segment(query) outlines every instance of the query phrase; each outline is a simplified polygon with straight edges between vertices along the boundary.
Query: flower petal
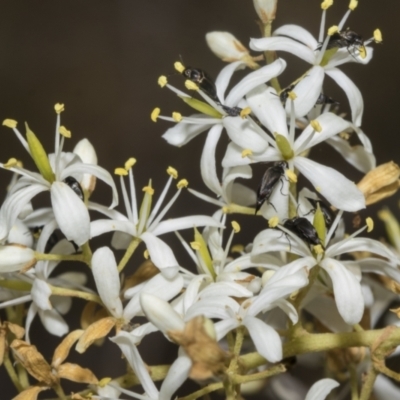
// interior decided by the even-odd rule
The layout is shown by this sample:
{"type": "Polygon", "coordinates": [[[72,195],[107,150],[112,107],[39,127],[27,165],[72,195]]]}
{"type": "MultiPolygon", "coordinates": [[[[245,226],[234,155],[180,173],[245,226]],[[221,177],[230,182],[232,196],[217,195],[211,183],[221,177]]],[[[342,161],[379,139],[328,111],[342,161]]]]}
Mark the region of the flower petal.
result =
{"type": "Polygon", "coordinates": [[[32,299],[40,310],[50,310],[53,308],[50,302],[49,298],[51,295],[51,289],[47,283],[43,280],[38,278],[34,280],[31,291],[32,299]]]}
{"type": "Polygon", "coordinates": [[[324,400],[329,393],[335,388],[339,386],[338,382],[334,380],[329,378],[324,378],[326,379],[322,379],[315,383],[313,385],[308,392],[306,397],[305,400],[324,400]]]}
{"type": "Polygon", "coordinates": [[[273,36],[286,36],[306,45],[309,48],[314,51],[318,47],[318,43],[316,39],[306,30],[300,26],[291,24],[287,24],[280,27],[273,32],[273,36]]]}
{"type": "Polygon", "coordinates": [[[48,310],[43,310],[38,309],[38,313],[43,325],[48,332],[56,336],[60,337],[64,335],[70,331],[68,325],[62,316],[54,309],[48,310]]]}
{"type": "Polygon", "coordinates": [[[90,223],[90,238],[96,237],[108,232],[124,232],[132,237],[136,235],[136,231],[135,227],[132,222],[128,221],[110,220],[104,219],[100,219],[90,223]]]}
{"type": "Polygon", "coordinates": [[[245,63],[241,61],[237,61],[228,64],[221,70],[217,77],[215,81],[215,85],[217,90],[217,95],[221,102],[226,104],[225,95],[226,90],[235,71],[242,69],[246,67],[245,63]]]}

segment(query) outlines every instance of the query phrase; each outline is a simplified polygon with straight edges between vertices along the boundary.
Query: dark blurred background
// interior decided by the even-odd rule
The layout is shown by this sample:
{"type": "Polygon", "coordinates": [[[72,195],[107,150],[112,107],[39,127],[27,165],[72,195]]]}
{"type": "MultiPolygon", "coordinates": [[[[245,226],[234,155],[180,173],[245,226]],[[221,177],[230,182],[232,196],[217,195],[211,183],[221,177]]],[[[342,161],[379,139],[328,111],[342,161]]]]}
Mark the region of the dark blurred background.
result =
{"type": "MultiPolygon", "coordinates": [[[[129,157],[136,157],[135,175],[139,189],[152,177],[154,187],[160,191],[166,179],[165,170],[170,164],[179,170],[180,176],[188,179],[192,187],[202,191],[206,190],[200,179],[198,169],[204,134],[180,149],[169,146],[160,136],[171,124],[162,121],[150,122],[150,112],[158,105],[166,115],[178,110],[187,115],[191,112],[171,92],[158,88],[157,79],[161,74],[172,74],[169,78],[173,85],[183,88],[183,78],[174,74],[173,63],[181,56],[186,64],[204,69],[214,78],[224,64],[209,51],[204,39],[205,33],[213,30],[230,31],[247,46],[250,37],[260,37],[255,13],[251,0],[208,0],[196,1],[174,0],[88,0],[82,1],[32,0],[4,1],[0,1],[0,120],[11,118],[19,121],[19,128],[24,132],[22,123],[26,120],[49,152],[53,151],[56,116],[53,107],[56,102],[66,103],[61,123],[72,131],[72,139],[66,143],[64,150],[71,150],[80,138],[87,137],[95,146],[100,164],[111,172],[129,157]]],[[[378,164],[391,160],[398,161],[399,144],[397,123],[394,117],[398,114],[399,36],[397,22],[400,12],[400,2],[395,0],[361,0],[358,8],[350,17],[346,25],[367,39],[378,26],[383,32],[383,44],[375,46],[375,56],[367,67],[353,63],[342,68],[363,92],[365,105],[363,128],[373,144],[378,164]]],[[[276,27],[290,22],[301,25],[318,35],[321,14],[319,0],[279,0],[276,27]]],[[[33,164],[9,128],[1,127],[0,161],[4,162],[12,156],[20,159],[31,169],[33,164]]],[[[280,80],[284,87],[305,71],[308,66],[300,60],[281,53],[290,65],[280,80]]],[[[322,147],[315,150],[315,157],[344,171],[347,167],[342,158],[327,148],[322,147]]],[[[111,375],[110,362],[100,349],[89,349],[89,356],[98,361],[95,370],[99,377],[111,375]]],[[[188,193],[183,193],[179,205],[168,215],[173,216],[199,212],[198,205],[188,193]]],[[[337,0],[329,11],[327,26],[337,24],[346,10],[349,0],[337,0]]],[[[327,79],[326,93],[340,101],[344,110],[348,110],[347,98],[327,79]]],[[[45,336],[47,341],[37,346],[50,358],[58,339],[45,336]]],[[[99,184],[96,201],[110,201],[109,189],[99,184]]],[[[3,369],[1,399],[15,396],[14,388],[7,391],[3,369]]],[[[141,347],[149,364],[159,363],[158,355],[146,353],[146,340],[141,347]]],[[[44,332],[37,320],[32,337],[34,343],[44,332]]],[[[398,216],[397,195],[386,202],[398,216]]],[[[0,180],[4,189],[11,175],[1,169],[0,180]]],[[[255,167],[255,190],[265,167],[255,167]]],[[[349,177],[359,181],[361,174],[349,168],[349,177]]],[[[383,227],[377,222],[375,238],[384,235],[383,227]]],[[[242,243],[250,242],[253,236],[241,233],[242,243]]],[[[374,218],[378,206],[368,211],[374,218]]],[[[123,363],[117,358],[116,363],[121,367],[123,363]]],[[[78,302],[76,310],[84,304],[78,302]]],[[[108,343],[106,349],[115,346],[108,343]]],[[[70,323],[76,328],[77,321],[70,323]]]]}

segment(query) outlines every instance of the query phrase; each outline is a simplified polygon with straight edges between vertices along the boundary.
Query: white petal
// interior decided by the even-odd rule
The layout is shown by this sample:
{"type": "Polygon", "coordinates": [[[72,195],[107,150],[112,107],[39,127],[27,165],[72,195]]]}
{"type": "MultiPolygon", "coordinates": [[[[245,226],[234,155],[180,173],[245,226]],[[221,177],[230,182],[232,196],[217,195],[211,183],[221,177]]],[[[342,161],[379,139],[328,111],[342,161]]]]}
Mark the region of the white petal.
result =
{"type": "Polygon", "coordinates": [[[43,311],[39,309],[38,312],[43,325],[48,332],[56,336],[60,337],[64,335],[70,331],[68,325],[61,315],[54,309],[50,310],[45,310],[43,311]]]}
{"type": "Polygon", "coordinates": [[[273,32],[273,36],[286,36],[300,42],[304,44],[309,48],[314,51],[318,47],[318,43],[316,39],[306,30],[300,26],[291,24],[287,24],[280,27],[273,32]]]}
{"type": "Polygon", "coordinates": [[[38,307],[32,302],[29,307],[28,311],[27,312],[25,323],[25,340],[27,343],[31,343],[30,340],[30,328],[33,321],[33,320],[38,312],[38,307]]]}
{"type": "Polygon", "coordinates": [[[231,188],[231,192],[229,197],[231,201],[232,202],[239,205],[246,206],[250,206],[255,204],[256,202],[257,196],[255,191],[245,186],[240,183],[234,182],[231,188]]]}
{"type": "Polygon", "coordinates": [[[228,312],[228,309],[232,310],[236,313],[239,309],[239,305],[236,301],[229,297],[221,296],[215,296],[213,297],[203,298],[188,309],[184,318],[186,321],[190,320],[199,315],[204,315],[209,318],[227,319],[231,317],[231,313],[228,312]]]}
{"type": "Polygon", "coordinates": [[[250,40],[250,49],[257,51],[285,51],[290,53],[302,59],[310,64],[314,64],[316,57],[314,51],[316,49],[311,49],[304,45],[291,39],[282,37],[269,37],[271,38],[253,39],[250,40]]]}
{"type": "Polygon", "coordinates": [[[326,71],[327,75],[329,75],[345,92],[348,98],[351,109],[353,123],[358,127],[361,126],[362,122],[363,111],[364,107],[362,95],[360,91],[352,81],[341,71],[335,68],[326,71]]]}
{"type": "Polygon", "coordinates": [[[164,333],[168,333],[168,331],[173,330],[183,331],[185,327],[185,323],[176,311],[172,308],[170,304],[164,300],[163,300],[158,297],[148,293],[144,292],[140,294],[140,303],[143,310],[150,322],[151,322],[159,329],[164,333]]]}
{"type": "Polygon", "coordinates": [[[108,220],[104,219],[100,219],[90,223],[90,238],[96,237],[105,233],[110,232],[123,232],[131,236],[131,237],[135,235],[136,231],[135,227],[132,222],[128,221],[108,220]]]}
{"type": "Polygon", "coordinates": [[[173,363],[170,368],[162,384],[160,389],[159,400],[170,400],[177,389],[184,383],[188,376],[190,370],[192,366],[192,362],[188,356],[184,355],[178,357],[173,363]]]}
{"type": "Polygon", "coordinates": [[[313,385],[310,389],[306,396],[305,400],[324,400],[329,393],[335,388],[339,386],[338,382],[334,380],[329,378],[325,378],[320,380],[314,384],[313,385]]]}
{"type": "Polygon", "coordinates": [[[28,226],[19,219],[17,219],[11,227],[8,236],[8,243],[19,244],[28,247],[33,247],[33,237],[32,233],[29,229],[28,226]]]}
{"type": "Polygon", "coordinates": [[[230,107],[236,106],[238,103],[248,92],[256,87],[269,81],[273,78],[279,75],[283,72],[286,67],[286,62],[282,59],[277,59],[272,63],[268,65],[258,69],[250,73],[244,78],[232,89],[228,95],[225,100],[226,105],[230,107]]]}
{"type": "Polygon", "coordinates": [[[114,254],[108,247],[103,247],[96,250],[93,255],[91,265],[93,274],[98,292],[105,306],[114,317],[118,318],[122,316],[122,309],[123,311],[122,303],[120,299],[120,279],[114,254]]]}
{"type": "Polygon", "coordinates": [[[338,261],[331,258],[325,258],[320,265],[329,275],[332,281],[335,298],[339,313],[347,324],[352,325],[359,323],[362,317],[364,309],[364,302],[360,284],[354,275],[350,272],[338,261]]]}
{"type": "Polygon", "coordinates": [[[72,240],[79,246],[80,246],[88,241],[90,236],[90,220],[88,211],[84,203],[70,187],[66,183],[55,181],[51,187],[51,200],[55,218],[61,230],[68,240],[72,240]]]}
{"type": "Polygon", "coordinates": [[[239,324],[236,318],[228,318],[214,323],[214,327],[216,334],[216,340],[218,341],[225,337],[227,333],[234,329],[236,329],[239,325],[239,324]]]}
{"type": "Polygon", "coordinates": [[[7,245],[3,246],[0,246],[0,272],[4,273],[17,271],[21,269],[29,263],[33,261],[35,256],[33,250],[29,248],[11,245],[7,245]]]}
{"type": "Polygon", "coordinates": [[[243,321],[243,325],[246,326],[258,353],[262,356],[267,360],[274,363],[280,361],[282,358],[282,343],[280,338],[277,332],[272,328],[259,319],[252,317],[246,316],[243,321]]]}
{"type": "Polygon", "coordinates": [[[365,199],[363,194],[354,183],[349,180],[340,173],[332,168],[324,166],[309,159],[297,156],[294,161],[295,166],[313,185],[318,192],[322,194],[334,207],[346,211],[356,211],[365,208],[365,199]]]}
{"type": "Polygon", "coordinates": [[[329,61],[325,68],[328,70],[348,62],[360,64],[364,65],[369,63],[373,56],[374,48],[367,45],[366,50],[366,56],[364,59],[359,56],[352,54],[345,48],[339,49],[333,57],[329,61]]]}
{"type": "Polygon", "coordinates": [[[217,90],[217,95],[220,100],[225,104],[226,103],[225,98],[225,94],[226,90],[235,71],[240,69],[244,69],[246,65],[243,61],[237,61],[228,64],[221,70],[215,81],[215,85],[217,90]]]}
{"type": "Polygon", "coordinates": [[[388,276],[389,277],[400,283],[400,270],[388,262],[377,258],[366,258],[357,261],[356,263],[359,265],[363,272],[370,272],[388,276]]]}
{"type": "Polygon", "coordinates": [[[374,394],[378,400],[382,400],[395,399],[399,398],[400,394],[400,390],[398,386],[392,382],[389,378],[381,374],[378,374],[374,386],[374,394]]]}
{"type": "Polygon", "coordinates": [[[49,300],[49,298],[51,295],[51,289],[47,283],[43,280],[41,279],[35,279],[33,283],[31,291],[32,299],[38,307],[42,310],[50,310],[53,308],[49,300]]]}
{"type": "Polygon", "coordinates": [[[120,331],[117,336],[110,339],[119,346],[122,352],[132,368],[135,374],[138,378],[146,393],[150,398],[154,399],[158,399],[158,391],[156,387],[149,374],[148,370],[139,353],[133,339],[129,333],[122,331],[120,331]]]}
{"type": "Polygon", "coordinates": [[[265,85],[261,85],[247,93],[246,99],[252,111],[264,126],[273,134],[278,133],[288,138],[287,122],[286,113],[279,97],[274,89],[265,85]]]}
{"type": "Polygon", "coordinates": [[[223,282],[219,282],[213,283],[208,286],[201,291],[199,296],[201,299],[205,298],[209,296],[211,297],[216,296],[225,296],[242,298],[243,297],[252,297],[253,293],[240,284],[239,283],[222,281],[223,282]]]}

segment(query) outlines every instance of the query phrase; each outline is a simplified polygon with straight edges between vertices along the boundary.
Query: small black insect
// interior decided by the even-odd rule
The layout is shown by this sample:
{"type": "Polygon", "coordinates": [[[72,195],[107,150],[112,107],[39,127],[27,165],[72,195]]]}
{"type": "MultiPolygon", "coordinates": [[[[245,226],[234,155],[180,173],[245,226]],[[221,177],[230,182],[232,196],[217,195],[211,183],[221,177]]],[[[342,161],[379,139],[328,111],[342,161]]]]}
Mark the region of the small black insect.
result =
{"type": "Polygon", "coordinates": [[[222,109],[225,111],[228,116],[234,117],[239,116],[243,109],[239,107],[229,107],[221,104],[222,109]]]}
{"type": "Polygon", "coordinates": [[[294,89],[295,85],[296,84],[292,84],[287,87],[281,90],[279,94],[279,97],[281,102],[284,107],[289,96],[289,93],[294,89]]]}
{"type": "Polygon", "coordinates": [[[257,191],[257,199],[255,212],[256,214],[264,202],[269,200],[275,186],[285,173],[285,171],[288,167],[287,161],[278,161],[273,164],[273,166],[269,167],[264,174],[260,185],[257,191]]]}
{"type": "Polygon", "coordinates": [[[339,105],[340,103],[332,98],[333,97],[326,96],[325,94],[321,93],[318,98],[315,104],[316,105],[321,105],[330,104],[339,105]]]}
{"type": "Polygon", "coordinates": [[[78,181],[73,177],[72,176],[68,176],[62,181],[67,184],[82,201],[84,200],[84,196],[82,188],[78,181]]]}
{"type": "Polygon", "coordinates": [[[283,224],[284,227],[289,230],[295,234],[304,241],[311,245],[320,245],[324,248],[319,238],[316,230],[312,224],[311,224],[307,218],[301,217],[294,217],[294,218],[286,220],[283,224]]]}
{"type": "MultiPolygon", "coordinates": [[[[327,45],[327,49],[338,48],[347,48],[350,54],[354,55],[355,52],[358,51],[362,54],[363,53],[365,54],[364,42],[361,36],[355,32],[348,29],[348,28],[344,31],[340,31],[336,32],[330,37],[327,45]]],[[[320,50],[324,44],[320,43],[316,50],[320,50]]]]}
{"type": "MultiPolygon", "coordinates": [[[[50,236],[45,246],[45,253],[49,253],[54,246],[58,243],[59,239],[56,233],[54,231],[50,236]]],[[[35,241],[39,240],[41,232],[42,232],[44,226],[37,226],[35,227],[30,228],[30,229],[35,240],[35,241]]]]}
{"type": "Polygon", "coordinates": [[[212,78],[203,70],[196,68],[187,67],[181,72],[186,78],[195,83],[199,86],[202,91],[219,104],[221,103],[218,98],[215,84],[212,78]]]}
{"type": "Polygon", "coordinates": [[[315,213],[318,204],[323,214],[325,221],[326,229],[329,230],[335,218],[335,214],[332,210],[326,203],[321,200],[318,200],[310,198],[306,198],[312,205],[315,208],[310,211],[315,213]]]}

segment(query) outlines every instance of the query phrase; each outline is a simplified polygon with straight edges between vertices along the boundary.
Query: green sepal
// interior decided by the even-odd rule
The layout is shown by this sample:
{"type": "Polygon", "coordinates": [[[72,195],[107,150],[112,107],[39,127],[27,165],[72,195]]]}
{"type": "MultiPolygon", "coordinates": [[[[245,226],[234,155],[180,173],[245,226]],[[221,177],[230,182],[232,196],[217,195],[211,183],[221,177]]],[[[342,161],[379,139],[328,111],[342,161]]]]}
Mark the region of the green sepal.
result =
{"type": "Polygon", "coordinates": [[[27,123],[25,123],[26,129],[26,134],[27,140],[31,155],[40,173],[49,183],[53,183],[55,180],[55,176],[50,164],[47,154],[44,149],[41,143],[34,133],[30,129],[27,123]]]}
{"type": "MultiPolygon", "coordinates": [[[[146,221],[147,221],[150,214],[151,210],[153,195],[145,191],[144,194],[139,213],[139,224],[140,226],[142,221],[146,221]]],[[[152,181],[150,178],[148,185],[150,187],[152,187],[152,181]]],[[[144,223],[143,227],[145,224],[145,222],[144,223]]]]}
{"type": "Polygon", "coordinates": [[[12,290],[23,291],[30,292],[32,287],[32,284],[30,283],[18,280],[0,280],[0,287],[6,288],[12,290]]]}
{"type": "Polygon", "coordinates": [[[190,97],[180,96],[181,99],[187,104],[194,109],[204,114],[214,118],[218,118],[220,119],[222,118],[222,114],[218,112],[218,111],[208,104],[200,100],[190,97]]]}
{"type": "Polygon", "coordinates": [[[275,133],[275,140],[278,147],[282,155],[285,160],[289,160],[293,158],[294,157],[294,153],[290,144],[286,137],[277,133],[275,133]]]}
{"type": "Polygon", "coordinates": [[[196,243],[197,241],[200,245],[200,249],[198,250],[199,254],[214,280],[216,278],[216,274],[213,265],[212,259],[208,250],[208,248],[206,242],[205,242],[203,237],[199,231],[195,227],[194,230],[194,238],[196,243]]]}
{"type": "Polygon", "coordinates": [[[321,210],[319,203],[317,203],[317,207],[315,211],[313,222],[313,225],[317,232],[318,236],[321,241],[322,244],[325,245],[326,233],[326,225],[324,215],[322,211],[321,210]]]}

